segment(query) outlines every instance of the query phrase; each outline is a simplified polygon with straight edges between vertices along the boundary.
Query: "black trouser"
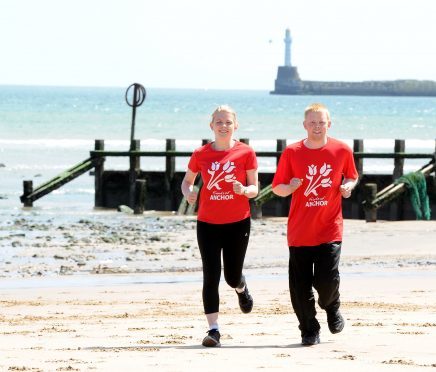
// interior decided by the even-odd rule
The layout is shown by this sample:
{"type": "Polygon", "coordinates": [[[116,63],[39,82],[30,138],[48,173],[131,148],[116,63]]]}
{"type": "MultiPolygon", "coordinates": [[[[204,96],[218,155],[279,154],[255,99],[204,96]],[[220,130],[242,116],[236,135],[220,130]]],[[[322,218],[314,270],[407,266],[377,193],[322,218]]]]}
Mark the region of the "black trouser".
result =
{"type": "Polygon", "coordinates": [[[219,291],[218,291],[221,274],[221,250],[222,252],[224,267],[224,276],[227,283],[230,287],[235,288],[241,284],[242,270],[249,239],[251,219],[248,218],[238,222],[226,224],[213,224],[197,221],[197,239],[201,255],[203,267],[203,302],[205,314],[214,313],[219,311],[219,291]]]}
{"type": "Polygon", "coordinates": [[[299,321],[299,326],[302,336],[319,332],[320,326],[316,318],[315,300],[312,288],[313,286],[318,293],[318,303],[321,308],[328,312],[337,310],[340,306],[339,291],[340,278],[338,268],[340,259],[341,247],[341,242],[332,242],[317,246],[297,247],[289,247],[290,256],[289,261],[289,285],[292,305],[299,321]]]}

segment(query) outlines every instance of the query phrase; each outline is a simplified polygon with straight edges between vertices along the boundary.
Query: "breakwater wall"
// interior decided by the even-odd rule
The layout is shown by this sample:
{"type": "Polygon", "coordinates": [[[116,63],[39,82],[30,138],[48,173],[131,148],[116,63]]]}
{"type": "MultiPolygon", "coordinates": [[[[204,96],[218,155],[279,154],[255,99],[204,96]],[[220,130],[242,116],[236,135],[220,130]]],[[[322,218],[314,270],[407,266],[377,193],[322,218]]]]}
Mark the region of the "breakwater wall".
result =
{"type": "MultiPolygon", "coordinates": [[[[146,188],[144,210],[177,211],[183,198],[180,190],[180,186],[184,176],[184,172],[176,172],[170,182],[165,172],[141,171],[138,175],[140,179],[145,180],[146,188]]],[[[134,204],[130,204],[129,183],[129,171],[108,170],[103,173],[102,182],[102,189],[100,195],[100,203],[96,207],[115,208],[121,205],[127,205],[134,209],[134,204]]],[[[365,174],[360,178],[360,182],[350,199],[343,199],[343,213],[345,218],[358,219],[365,219],[365,211],[362,203],[365,198],[364,183],[376,183],[379,189],[383,189],[392,183],[392,175],[365,174]]],[[[415,220],[416,216],[407,194],[403,194],[394,201],[378,210],[378,220],[415,220]]],[[[262,205],[261,210],[263,216],[287,216],[289,209],[290,197],[284,198],[275,197],[262,205]]],[[[434,176],[428,176],[427,185],[432,211],[432,219],[436,221],[436,185],[434,176]]],[[[274,174],[270,173],[259,173],[260,186],[271,184],[274,174]]]]}
{"type": "MultiPolygon", "coordinates": [[[[176,171],[175,163],[176,157],[189,157],[191,152],[176,151],[176,143],[174,139],[166,139],[166,151],[140,151],[140,144],[139,140],[134,140],[130,151],[104,151],[104,141],[96,139],[95,150],[91,152],[91,158],[100,160],[95,167],[95,207],[116,208],[121,205],[126,205],[136,210],[150,210],[177,211],[183,198],[180,187],[185,172],[176,171]],[[140,158],[145,156],[164,157],[166,162],[165,171],[146,171],[141,169],[140,158]],[[112,156],[120,156],[129,157],[130,167],[126,170],[108,170],[104,168],[104,159],[112,156]]],[[[403,174],[405,159],[422,159],[423,164],[435,160],[435,153],[405,153],[405,140],[395,140],[394,151],[387,153],[376,153],[364,152],[364,140],[357,139],[353,141],[353,148],[355,161],[360,176],[360,182],[351,198],[343,200],[343,212],[345,218],[365,219],[365,211],[363,202],[366,198],[365,184],[375,184],[378,190],[382,190],[403,174]],[[363,161],[368,158],[379,158],[394,159],[394,169],[392,174],[363,174],[363,161]]],[[[394,200],[378,209],[378,219],[391,220],[417,219],[406,192],[394,200]]],[[[267,216],[286,216],[289,210],[290,197],[286,198],[274,197],[260,206],[253,205],[253,214],[267,216]]],[[[432,211],[432,219],[436,219],[436,183],[434,171],[426,176],[426,183],[432,211]]],[[[256,152],[258,157],[267,157],[279,159],[282,151],[286,146],[286,139],[277,139],[276,151],[262,151],[256,152]]],[[[269,185],[273,179],[274,173],[260,172],[259,177],[260,189],[269,185]]],[[[249,139],[241,139],[244,143],[249,143],[249,139]]]]}
{"type": "Polygon", "coordinates": [[[270,92],[272,94],[295,95],[345,95],[368,96],[425,96],[432,97],[436,96],[436,81],[426,80],[415,80],[409,79],[385,81],[364,81],[356,82],[334,81],[318,81],[302,80],[299,75],[298,70],[296,66],[279,66],[278,68],[274,91],[270,92]]]}

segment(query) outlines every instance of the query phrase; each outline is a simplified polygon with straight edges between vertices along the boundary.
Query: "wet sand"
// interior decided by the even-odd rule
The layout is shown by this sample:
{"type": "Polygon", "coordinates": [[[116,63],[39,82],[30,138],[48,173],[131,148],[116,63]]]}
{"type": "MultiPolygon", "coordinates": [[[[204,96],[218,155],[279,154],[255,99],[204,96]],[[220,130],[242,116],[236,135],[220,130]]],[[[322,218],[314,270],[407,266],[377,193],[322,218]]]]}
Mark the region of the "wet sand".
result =
{"type": "MultiPolygon", "coordinates": [[[[138,216],[106,211],[84,216],[47,216],[43,214],[21,214],[0,225],[0,247],[2,254],[0,261],[0,278],[41,277],[64,275],[91,274],[185,272],[197,272],[201,270],[201,262],[196,240],[196,222],[194,217],[185,217],[151,212],[138,216]]],[[[345,220],[342,265],[350,270],[364,266],[369,270],[408,268],[436,267],[435,251],[436,221],[408,221],[367,223],[359,220],[345,220]]],[[[287,267],[288,253],[286,244],[286,218],[266,218],[252,221],[252,229],[245,267],[259,269],[266,268],[272,270],[287,267]]]]}
{"type": "Polygon", "coordinates": [[[398,371],[431,370],[436,367],[434,347],[436,340],[436,255],[435,251],[436,223],[432,221],[377,222],[373,224],[352,220],[346,220],[341,268],[342,277],[341,288],[342,310],[346,323],[344,331],[336,336],[329,333],[324,312],[318,309],[321,326],[321,345],[301,347],[296,318],[292,311],[287,284],[287,252],[285,236],[285,218],[273,218],[253,221],[252,235],[246,261],[246,275],[255,304],[252,314],[242,314],[238,308],[236,294],[225,283],[221,283],[220,325],[222,347],[217,349],[204,348],[200,345],[207,329],[202,309],[200,260],[195,243],[195,221],[191,218],[171,216],[135,216],[102,214],[97,217],[60,222],[31,218],[13,220],[3,229],[0,242],[5,253],[0,262],[3,277],[0,281],[0,370],[46,371],[87,370],[117,371],[122,370],[166,371],[221,370],[309,370],[398,371]]]}

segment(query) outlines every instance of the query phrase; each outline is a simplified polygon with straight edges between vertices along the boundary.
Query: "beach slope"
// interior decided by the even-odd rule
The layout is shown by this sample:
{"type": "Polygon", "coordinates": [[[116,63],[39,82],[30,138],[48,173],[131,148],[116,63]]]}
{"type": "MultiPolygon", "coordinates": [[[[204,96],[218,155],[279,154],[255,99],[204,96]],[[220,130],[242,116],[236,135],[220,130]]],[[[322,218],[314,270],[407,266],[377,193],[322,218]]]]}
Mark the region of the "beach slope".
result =
{"type": "MultiPolygon", "coordinates": [[[[252,314],[241,314],[235,293],[225,283],[221,282],[221,349],[202,348],[201,341],[207,330],[201,303],[201,275],[198,256],[184,257],[187,262],[185,269],[177,271],[174,263],[183,251],[159,256],[168,261],[159,271],[116,274],[95,273],[19,278],[8,277],[0,280],[0,370],[47,371],[101,370],[106,371],[197,371],[271,370],[342,371],[426,371],[436,367],[436,285],[434,241],[436,234],[436,223],[431,221],[379,222],[370,225],[362,221],[346,221],[341,271],[342,275],[341,288],[342,311],[347,325],[341,334],[329,334],[324,311],[318,309],[318,317],[321,324],[321,344],[311,347],[301,347],[297,321],[291,307],[287,282],[287,249],[284,235],[286,219],[273,218],[254,221],[252,238],[248,254],[246,275],[255,304],[252,314]]],[[[195,244],[195,230],[190,228],[193,221],[187,220],[188,227],[182,237],[179,233],[162,243],[171,250],[183,244],[195,244]]],[[[167,223],[185,223],[177,218],[168,218],[167,223]]],[[[115,252],[120,248],[105,246],[115,252]]]]}

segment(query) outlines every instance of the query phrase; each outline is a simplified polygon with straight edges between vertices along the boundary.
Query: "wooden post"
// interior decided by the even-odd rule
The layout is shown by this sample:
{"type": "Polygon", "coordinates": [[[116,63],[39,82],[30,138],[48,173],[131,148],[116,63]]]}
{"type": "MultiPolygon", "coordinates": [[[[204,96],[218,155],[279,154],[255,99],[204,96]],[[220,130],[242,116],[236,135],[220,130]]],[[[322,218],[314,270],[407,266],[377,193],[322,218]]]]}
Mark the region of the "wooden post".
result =
{"type": "Polygon", "coordinates": [[[349,197],[348,201],[350,204],[351,214],[351,218],[354,219],[359,219],[361,214],[361,208],[360,210],[361,202],[361,201],[359,197],[359,193],[357,188],[355,188],[352,193],[350,199],[349,197]]]}
{"type": "MultiPolygon", "coordinates": [[[[255,219],[262,218],[262,206],[257,206],[254,202],[254,198],[253,198],[249,200],[251,213],[252,218],[255,219]]],[[[258,187],[259,193],[261,189],[261,185],[259,181],[258,182],[258,187]]]]}
{"type": "Polygon", "coordinates": [[[137,179],[135,183],[135,193],[134,210],[134,214],[143,214],[144,210],[145,210],[146,190],[146,180],[142,179],[137,179]]]}
{"type": "MultiPolygon", "coordinates": [[[[403,175],[404,159],[405,158],[401,158],[395,157],[394,159],[394,163],[393,180],[397,179],[398,178],[403,175]]],[[[405,140],[401,140],[397,139],[395,140],[394,153],[396,154],[405,152],[405,140]]]]}
{"type": "MultiPolygon", "coordinates": [[[[349,203],[351,203],[351,218],[356,219],[363,218],[364,213],[361,202],[361,198],[360,194],[356,188],[352,194],[351,199],[350,197],[349,203]]],[[[361,139],[353,139],[353,153],[359,152],[362,153],[364,152],[364,141],[361,139]]],[[[354,160],[357,172],[358,172],[358,177],[361,178],[363,174],[363,158],[358,158],[354,155],[354,160]]]]}
{"type": "MultiPolygon", "coordinates": [[[[404,211],[404,200],[403,196],[399,196],[396,200],[392,201],[389,206],[390,210],[389,212],[391,220],[399,220],[403,219],[404,211]]],[[[402,176],[404,172],[404,158],[400,158],[394,157],[394,163],[393,180],[394,180],[402,176]]],[[[395,139],[394,153],[396,154],[405,152],[405,140],[395,139]]]]}
{"type": "MultiPolygon", "coordinates": [[[[283,152],[287,145],[286,140],[287,139],[277,139],[276,142],[276,151],[279,152],[283,152]]],[[[281,155],[281,154],[278,154],[276,160],[276,161],[277,166],[280,159],[281,155]]]]}
{"type": "MultiPolygon", "coordinates": [[[[95,186],[95,198],[94,207],[103,207],[103,181],[104,165],[105,157],[99,157],[96,161],[94,174],[95,178],[94,182],[95,186]]],[[[104,151],[104,140],[95,140],[95,144],[94,149],[97,151],[104,151]]]]}
{"type": "MultiPolygon", "coordinates": [[[[276,213],[277,216],[286,216],[286,212],[288,207],[289,207],[289,199],[288,197],[286,198],[282,198],[277,202],[276,213]]],[[[277,139],[276,142],[276,151],[279,152],[279,151],[283,152],[287,145],[286,140],[287,139],[277,139]]],[[[279,159],[280,161],[281,154],[277,156],[276,161],[276,165],[278,165],[279,159]]]]}
{"type": "Polygon", "coordinates": [[[212,141],[209,139],[202,139],[202,146],[207,144],[208,143],[212,141]]]}
{"type": "Polygon", "coordinates": [[[33,201],[27,199],[27,196],[33,193],[33,181],[31,180],[24,180],[23,183],[23,197],[25,198],[23,204],[26,207],[33,207],[33,201]]]}
{"type": "MultiPolygon", "coordinates": [[[[436,169],[434,169],[432,173],[431,171],[427,176],[428,195],[436,195],[436,169]]],[[[436,161],[436,138],[435,140],[435,148],[433,156],[433,160],[436,161]]]]}
{"type": "MultiPolygon", "coordinates": [[[[432,190],[427,193],[430,195],[436,195],[436,169],[434,169],[434,171],[429,173],[428,176],[429,178],[430,176],[430,186],[432,190]],[[433,176],[430,175],[433,173],[433,176]]],[[[436,138],[435,140],[435,147],[433,157],[433,159],[436,163],[436,138]]]]}
{"type": "Polygon", "coordinates": [[[249,145],[249,139],[247,138],[240,138],[239,141],[248,145],[249,145]]]}
{"type": "MultiPolygon", "coordinates": [[[[166,176],[169,183],[173,180],[175,173],[176,161],[175,157],[171,155],[167,155],[166,158],[166,176]]],[[[166,139],[166,151],[175,151],[176,149],[176,143],[175,139],[166,139]]]]}
{"type": "MultiPolygon", "coordinates": [[[[135,202],[135,184],[140,171],[140,157],[138,156],[130,155],[129,162],[130,160],[129,175],[129,207],[134,208],[135,202]]],[[[131,145],[131,151],[140,151],[140,140],[132,140],[131,145]]]]}
{"type": "Polygon", "coordinates": [[[364,195],[366,204],[365,209],[365,218],[366,222],[376,222],[377,218],[377,209],[373,208],[371,208],[372,201],[375,200],[377,192],[377,184],[373,183],[368,183],[363,186],[364,195]]]}
{"type": "MultiPolygon", "coordinates": [[[[364,152],[364,141],[361,139],[354,139],[353,142],[353,152],[364,152]]],[[[358,158],[354,157],[354,161],[356,166],[357,171],[360,177],[363,173],[363,158],[358,158]]]]}
{"type": "MultiPolygon", "coordinates": [[[[164,187],[166,191],[165,202],[165,210],[174,210],[176,207],[176,199],[174,187],[174,179],[176,168],[176,158],[171,155],[166,155],[166,161],[165,174],[164,187]]],[[[166,151],[176,151],[176,143],[175,139],[166,139],[166,151]]]]}

